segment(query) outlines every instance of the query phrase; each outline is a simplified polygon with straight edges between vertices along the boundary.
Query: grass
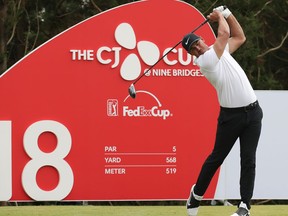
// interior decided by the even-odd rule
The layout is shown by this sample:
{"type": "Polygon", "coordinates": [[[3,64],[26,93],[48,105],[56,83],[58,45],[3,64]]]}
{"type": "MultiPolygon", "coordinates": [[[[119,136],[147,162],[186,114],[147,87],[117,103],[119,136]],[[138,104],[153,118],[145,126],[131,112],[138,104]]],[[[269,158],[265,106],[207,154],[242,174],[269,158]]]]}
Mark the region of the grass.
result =
{"type": "MultiPolygon", "coordinates": [[[[186,216],[186,210],[184,206],[4,206],[0,208],[0,216],[112,216],[165,216],[186,216]]],[[[288,205],[258,205],[256,206],[252,206],[251,212],[251,216],[287,216],[288,209],[288,205]]],[[[236,206],[201,206],[198,215],[201,216],[229,216],[236,210],[236,206]]]]}

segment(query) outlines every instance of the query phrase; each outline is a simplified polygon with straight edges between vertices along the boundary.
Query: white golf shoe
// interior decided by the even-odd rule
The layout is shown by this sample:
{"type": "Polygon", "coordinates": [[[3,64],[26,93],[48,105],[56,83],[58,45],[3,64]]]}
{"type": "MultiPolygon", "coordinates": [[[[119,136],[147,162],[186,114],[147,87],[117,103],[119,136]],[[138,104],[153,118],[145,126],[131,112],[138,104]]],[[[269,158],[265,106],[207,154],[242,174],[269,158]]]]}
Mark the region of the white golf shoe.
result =
{"type": "Polygon", "coordinates": [[[187,204],[186,204],[188,216],[197,216],[199,208],[200,202],[201,201],[203,197],[201,196],[196,195],[194,192],[194,190],[195,184],[194,184],[191,189],[189,199],[188,197],[187,204]]]}
{"type": "Polygon", "coordinates": [[[245,203],[241,202],[237,211],[233,214],[230,216],[250,216],[250,212],[245,203]]]}

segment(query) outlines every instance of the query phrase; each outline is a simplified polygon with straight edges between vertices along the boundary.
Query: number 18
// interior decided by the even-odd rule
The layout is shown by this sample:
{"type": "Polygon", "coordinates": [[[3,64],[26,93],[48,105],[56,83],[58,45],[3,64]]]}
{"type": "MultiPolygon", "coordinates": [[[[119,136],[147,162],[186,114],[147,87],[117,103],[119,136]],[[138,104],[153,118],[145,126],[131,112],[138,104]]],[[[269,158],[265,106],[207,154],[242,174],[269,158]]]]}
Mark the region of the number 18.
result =
{"type": "MultiPolygon", "coordinates": [[[[69,153],[71,149],[71,136],[69,130],[62,124],[58,122],[49,120],[42,120],[44,121],[39,121],[29,126],[24,134],[23,142],[25,151],[31,159],[25,166],[22,173],[22,184],[25,191],[33,200],[43,201],[60,200],[65,198],[70,192],[73,186],[74,178],[72,170],[68,163],[64,159],[69,153]],[[36,176],[39,169],[45,166],[51,166],[56,168],[59,174],[59,183],[53,190],[49,191],[42,190],[38,185],[36,180],[36,176]],[[38,145],[38,139],[42,132],[53,132],[57,138],[57,146],[54,151],[47,153],[41,151],[38,145]]],[[[10,200],[12,196],[12,125],[11,121],[0,121],[0,200],[5,201],[10,200]]]]}

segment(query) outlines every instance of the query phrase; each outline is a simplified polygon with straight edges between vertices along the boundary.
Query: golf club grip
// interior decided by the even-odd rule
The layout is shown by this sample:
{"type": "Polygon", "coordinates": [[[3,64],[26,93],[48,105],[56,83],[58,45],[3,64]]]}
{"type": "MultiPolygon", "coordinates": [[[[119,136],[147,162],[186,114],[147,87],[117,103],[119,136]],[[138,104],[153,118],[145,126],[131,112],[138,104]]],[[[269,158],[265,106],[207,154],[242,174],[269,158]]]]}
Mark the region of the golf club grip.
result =
{"type": "MultiPolygon", "coordinates": [[[[180,41],[169,50],[159,59],[158,60],[158,61],[151,66],[139,77],[133,82],[133,86],[134,85],[146,74],[156,65],[166,56],[174,49],[182,42],[182,40],[180,41]]],[[[203,22],[190,33],[194,33],[196,31],[209,21],[209,19],[207,19],[203,22]]]]}

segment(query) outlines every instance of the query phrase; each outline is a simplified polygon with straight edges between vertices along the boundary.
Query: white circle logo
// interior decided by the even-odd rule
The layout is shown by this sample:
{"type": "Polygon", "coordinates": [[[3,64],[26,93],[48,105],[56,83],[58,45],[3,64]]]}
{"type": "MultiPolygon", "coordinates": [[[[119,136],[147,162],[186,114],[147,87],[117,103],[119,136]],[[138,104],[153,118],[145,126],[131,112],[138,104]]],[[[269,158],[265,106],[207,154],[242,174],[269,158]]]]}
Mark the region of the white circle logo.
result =
{"type": "MultiPolygon", "coordinates": [[[[133,28],[130,24],[126,23],[122,23],[118,25],[115,31],[115,38],[118,44],[123,47],[130,50],[134,50],[137,44],[137,50],[141,58],[145,64],[151,66],[157,62],[160,56],[160,52],[158,47],[153,42],[147,41],[142,41],[136,42],[136,35],[133,28]]],[[[134,53],[130,53],[124,60],[122,64],[120,69],[120,73],[122,78],[129,81],[137,79],[141,73],[141,65],[140,60],[138,55],[134,53]]]]}

